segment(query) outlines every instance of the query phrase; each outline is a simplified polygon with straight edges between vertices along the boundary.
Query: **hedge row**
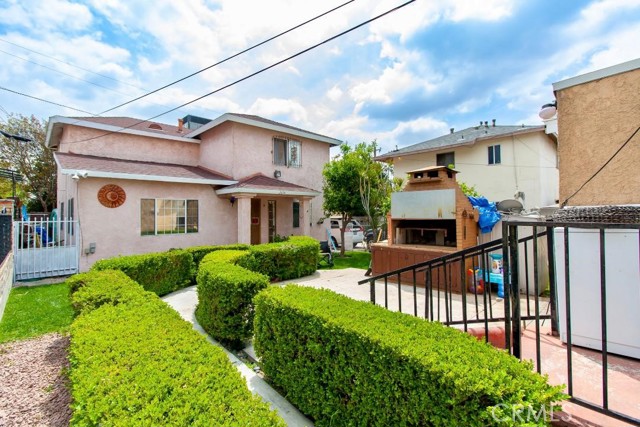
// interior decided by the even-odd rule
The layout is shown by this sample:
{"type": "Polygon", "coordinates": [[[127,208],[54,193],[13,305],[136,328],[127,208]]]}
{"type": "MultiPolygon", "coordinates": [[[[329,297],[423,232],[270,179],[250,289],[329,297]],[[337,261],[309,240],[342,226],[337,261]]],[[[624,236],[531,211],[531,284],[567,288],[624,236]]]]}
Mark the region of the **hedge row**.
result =
{"type": "Polygon", "coordinates": [[[264,274],[275,280],[286,280],[310,275],[316,271],[319,257],[320,245],[318,241],[308,236],[291,236],[287,241],[253,246],[249,248],[250,256],[239,259],[237,263],[242,266],[250,270],[264,274]]]}
{"type": "MultiPolygon", "coordinates": [[[[533,415],[564,398],[560,387],[549,386],[544,377],[532,372],[530,363],[524,363],[456,329],[384,309],[368,303],[356,301],[329,291],[289,285],[284,287],[272,287],[260,293],[255,299],[256,307],[254,344],[265,374],[301,411],[315,419],[316,426],[343,425],[399,426],[455,426],[518,425],[519,419],[512,416],[514,408],[531,407],[533,415]]],[[[546,425],[546,420],[542,416],[527,420],[530,425],[546,425]]]]}
{"type": "Polygon", "coordinates": [[[201,262],[197,278],[198,288],[198,303],[195,313],[196,318],[205,331],[215,339],[233,348],[242,348],[243,344],[252,336],[254,311],[253,298],[259,291],[269,286],[269,277],[260,273],[252,272],[233,263],[251,256],[248,251],[232,251],[219,251],[206,255],[201,262]]]}
{"type": "Polygon", "coordinates": [[[237,243],[239,244],[220,245],[216,246],[212,245],[204,246],[197,246],[185,248],[184,250],[192,254],[194,265],[195,263],[196,268],[194,274],[192,278],[192,282],[195,283],[196,278],[197,274],[197,268],[204,257],[206,255],[212,252],[223,250],[249,250],[250,245],[237,243]]]}
{"type": "Polygon", "coordinates": [[[284,422],[263,402],[249,391],[244,380],[231,364],[222,350],[210,344],[173,310],[152,293],[148,292],[119,272],[91,272],[72,279],[75,292],[72,297],[80,302],[81,312],[71,327],[70,368],[73,401],[71,426],[149,426],[153,425],[174,426],[285,426],[284,422]],[[105,284],[111,280],[116,290],[112,293],[105,284]]]}
{"type": "Polygon", "coordinates": [[[105,304],[114,305],[125,303],[132,305],[144,303],[156,295],[154,293],[146,291],[137,283],[130,278],[122,271],[111,270],[99,271],[77,274],[66,280],[70,287],[70,297],[72,306],[76,315],[92,311],[105,304]]]}
{"type": "Polygon", "coordinates": [[[238,263],[249,270],[265,274],[272,279],[283,280],[305,276],[316,272],[319,250],[319,244],[315,239],[304,236],[291,236],[287,242],[251,246],[244,244],[236,244],[216,246],[199,246],[156,253],[122,256],[97,261],[90,269],[95,271],[112,270],[120,270],[147,290],[162,296],[195,283],[199,266],[203,258],[212,252],[232,250],[249,251],[238,263]]]}
{"type": "Polygon", "coordinates": [[[95,271],[112,270],[119,270],[141,285],[144,289],[155,293],[160,296],[167,294],[190,285],[195,269],[192,255],[189,251],[181,250],[173,250],[165,252],[136,255],[122,256],[97,261],[90,269],[95,271]]]}

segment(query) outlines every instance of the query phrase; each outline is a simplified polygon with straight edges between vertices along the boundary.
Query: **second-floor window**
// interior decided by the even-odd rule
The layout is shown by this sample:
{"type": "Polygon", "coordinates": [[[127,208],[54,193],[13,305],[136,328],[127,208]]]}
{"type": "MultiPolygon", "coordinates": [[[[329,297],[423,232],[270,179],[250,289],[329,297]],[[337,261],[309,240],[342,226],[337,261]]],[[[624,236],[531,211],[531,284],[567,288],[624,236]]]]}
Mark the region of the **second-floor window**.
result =
{"type": "Polygon", "coordinates": [[[449,152],[445,153],[441,153],[436,155],[436,162],[437,166],[443,166],[453,168],[455,165],[455,157],[454,152],[449,152]]]}
{"type": "Polygon", "coordinates": [[[301,167],[301,142],[296,140],[282,137],[273,137],[273,163],[276,165],[281,165],[289,167],[301,167]]]}
{"type": "Polygon", "coordinates": [[[488,163],[489,165],[496,164],[500,164],[501,162],[501,149],[500,145],[494,145],[488,147],[488,163]]]}

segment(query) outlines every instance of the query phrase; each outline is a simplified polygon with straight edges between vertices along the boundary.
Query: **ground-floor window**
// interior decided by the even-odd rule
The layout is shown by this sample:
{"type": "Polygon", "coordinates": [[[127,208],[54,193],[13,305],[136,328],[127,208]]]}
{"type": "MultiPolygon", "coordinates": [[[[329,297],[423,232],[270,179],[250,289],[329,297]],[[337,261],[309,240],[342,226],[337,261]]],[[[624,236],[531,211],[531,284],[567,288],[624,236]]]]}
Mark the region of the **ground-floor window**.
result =
{"type": "Polygon", "coordinates": [[[175,234],[194,233],[198,231],[198,224],[199,220],[198,209],[198,200],[178,199],[141,199],[141,235],[175,234]]]}

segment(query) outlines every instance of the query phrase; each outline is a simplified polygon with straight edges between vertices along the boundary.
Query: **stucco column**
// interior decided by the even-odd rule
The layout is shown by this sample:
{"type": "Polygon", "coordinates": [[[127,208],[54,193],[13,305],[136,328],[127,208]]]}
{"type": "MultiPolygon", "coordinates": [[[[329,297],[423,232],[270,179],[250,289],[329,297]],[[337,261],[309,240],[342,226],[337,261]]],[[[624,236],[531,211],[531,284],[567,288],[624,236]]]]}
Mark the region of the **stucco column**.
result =
{"type": "Polygon", "coordinates": [[[238,243],[251,244],[251,200],[254,195],[252,194],[241,194],[235,195],[237,206],[237,224],[238,230],[237,235],[238,243]]]}
{"type": "Polygon", "coordinates": [[[302,234],[306,236],[311,236],[311,223],[310,223],[312,216],[310,211],[311,207],[310,200],[311,202],[311,198],[303,197],[301,200],[301,217],[300,219],[302,223],[302,234]]]}

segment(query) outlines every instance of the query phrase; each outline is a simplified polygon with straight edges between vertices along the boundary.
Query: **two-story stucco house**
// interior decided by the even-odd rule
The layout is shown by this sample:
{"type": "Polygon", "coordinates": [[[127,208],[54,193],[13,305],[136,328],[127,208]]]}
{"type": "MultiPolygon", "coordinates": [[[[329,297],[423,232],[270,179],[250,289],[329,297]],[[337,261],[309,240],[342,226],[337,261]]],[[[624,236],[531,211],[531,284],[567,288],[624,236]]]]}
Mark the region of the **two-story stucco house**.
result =
{"type": "Polygon", "coordinates": [[[545,132],[545,126],[508,126],[496,125],[495,120],[490,124],[485,121],[476,126],[457,131],[452,128],[448,134],[409,146],[378,156],[377,160],[394,163],[394,175],[405,178],[407,172],[429,166],[453,166],[459,172],[458,180],[470,186],[474,186],[479,193],[491,201],[497,202],[507,199],[519,198],[527,209],[557,204],[558,193],[557,143],[554,135],[545,132]]]}
{"type": "Polygon", "coordinates": [[[252,115],[226,113],[213,121],[188,115],[175,126],[123,117],[51,117],[47,131],[47,145],[53,150],[58,169],[58,217],[78,219],[82,245],[80,269],[85,272],[96,260],[118,255],[144,253],[191,246],[236,243],[260,244],[272,241],[276,235],[308,235],[321,239],[325,231],[317,222],[322,216],[322,168],[329,159],[329,147],[341,144],[339,140],[252,115]]]}

